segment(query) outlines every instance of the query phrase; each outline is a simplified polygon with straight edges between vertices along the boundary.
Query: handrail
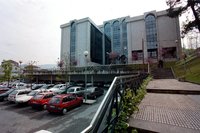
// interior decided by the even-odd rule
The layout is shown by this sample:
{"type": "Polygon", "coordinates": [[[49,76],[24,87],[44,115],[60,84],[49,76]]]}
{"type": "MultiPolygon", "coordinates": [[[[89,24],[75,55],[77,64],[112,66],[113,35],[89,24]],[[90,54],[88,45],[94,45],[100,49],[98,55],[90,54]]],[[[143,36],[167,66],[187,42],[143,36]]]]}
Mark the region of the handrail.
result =
{"type": "Polygon", "coordinates": [[[89,126],[82,131],[81,133],[91,133],[102,132],[108,130],[109,126],[110,125],[114,123],[113,121],[118,118],[120,111],[120,108],[118,108],[118,109],[114,106],[121,106],[117,104],[122,102],[120,102],[123,98],[123,97],[119,99],[117,93],[119,93],[119,90],[124,92],[125,88],[119,88],[124,84],[128,83],[133,84],[129,86],[135,87],[136,87],[136,85],[135,83],[137,78],[139,84],[141,83],[141,79],[145,78],[140,74],[135,75],[123,76],[115,77],[105,96],[98,109],[91,122],[89,126]],[[103,121],[105,116],[111,117],[113,108],[114,108],[119,111],[116,111],[118,114],[116,114],[116,117],[111,120],[111,118],[110,117],[110,122],[105,126],[101,126],[104,127],[100,129],[102,122],[103,121]],[[124,83],[122,83],[122,80],[124,80],[124,83]],[[115,105],[114,102],[114,101],[117,102],[115,105]],[[131,79],[132,80],[127,80],[127,79],[131,79]],[[109,107],[110,105],[110,109],[109,107]],[[128,81],[125,81],[126,80],[128,81]]]}

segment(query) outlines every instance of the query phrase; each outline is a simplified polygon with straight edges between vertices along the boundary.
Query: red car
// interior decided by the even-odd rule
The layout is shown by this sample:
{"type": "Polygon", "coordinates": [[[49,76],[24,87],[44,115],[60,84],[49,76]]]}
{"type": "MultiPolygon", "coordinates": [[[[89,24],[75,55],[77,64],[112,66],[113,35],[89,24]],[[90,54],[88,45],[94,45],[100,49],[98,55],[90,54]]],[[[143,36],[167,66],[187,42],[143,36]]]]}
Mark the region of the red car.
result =
{"type": "Polygon", "coordinates": [[[35,96],[31,99],[29,103],[32,108],[41,108],[46,109],[47,105],[47,104],[52,97],[55,96],[53,92],[42,92],[44,93],[40,93],[35,96]]]}
{"type": "Polygon", "coordinates": [[[57,112],[59,113],[66,114],[69,109],[79,106],[83,103],[83,99],[82,97],[78,97],[72,94],[60,94],[62,95],[57,95],[52,98],[47,105],[47,109],[50,113],[54,113],[52,112],[57,113],[57,112]]]}

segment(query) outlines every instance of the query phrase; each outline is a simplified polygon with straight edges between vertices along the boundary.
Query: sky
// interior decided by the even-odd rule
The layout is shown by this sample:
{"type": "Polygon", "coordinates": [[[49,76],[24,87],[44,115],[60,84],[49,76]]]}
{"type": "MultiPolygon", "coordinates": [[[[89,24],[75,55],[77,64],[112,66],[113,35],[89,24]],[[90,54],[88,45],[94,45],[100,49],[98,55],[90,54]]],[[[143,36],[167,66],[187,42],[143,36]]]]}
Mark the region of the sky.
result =
{"type": "Polygon", "coordinates": [[[97,25],[103,24],[103,21],[128,16],[132,17],[142,15],[146,12],[154,10],[159,11],[167,9],[166,0],[102,0],[0,0],[0,63],[3,59],[7,60],[10,59],[14,60],[18,62],[22,61],[24,65],[34,61],[37,65],[46,64],[56,64],[60,55],[61,36],[61,32],[60,25],[68,22],[75,19],[79,19],[83,18],[88,17],[97,25]]]}

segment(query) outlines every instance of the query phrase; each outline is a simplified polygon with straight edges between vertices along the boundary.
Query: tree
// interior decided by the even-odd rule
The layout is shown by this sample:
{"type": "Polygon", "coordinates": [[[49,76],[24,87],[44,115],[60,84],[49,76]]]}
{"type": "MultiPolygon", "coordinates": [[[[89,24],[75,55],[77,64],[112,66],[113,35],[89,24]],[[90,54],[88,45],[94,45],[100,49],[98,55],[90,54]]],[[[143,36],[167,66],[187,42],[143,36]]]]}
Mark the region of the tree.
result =
{"type": "Polygon", "coordinates": [[[193,17],[195,18],[189,20],[188,16],[187,19],[183,24],[182,35],[184,35],[188,33],[190,31],[196,29],[198,29],[200,33],[200,0],[167,0],[166,2],[169,7],[169,9],[167,9],[168,15],[168,16],[173,18],[176,17],[180,16],[185,13],[190,13],[192,10],[193,17]]]}
{"type": "Polygon", "coordinates": [[[10,77],[11,79],[12,66],[11,62],[9,60],[7,61],[3,60],[2,65],[3,70],[4,68],[3,73],[4,71],[4,78],[8,81],[8,85],[9,87],[10,77]]]}

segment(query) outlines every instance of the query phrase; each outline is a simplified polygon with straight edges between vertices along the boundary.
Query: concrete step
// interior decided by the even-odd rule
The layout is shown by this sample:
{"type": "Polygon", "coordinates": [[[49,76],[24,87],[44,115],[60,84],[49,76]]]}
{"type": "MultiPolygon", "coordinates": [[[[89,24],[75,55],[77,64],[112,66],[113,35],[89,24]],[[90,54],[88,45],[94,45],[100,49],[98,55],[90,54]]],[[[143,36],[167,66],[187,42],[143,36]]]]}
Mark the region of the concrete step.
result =
{"type": "Polygon", "coordinates": [[[170,79],[174,78],[173,74],[171,70],[172,69],[160,68],[155,68],[157,69],[153,69],[151,72],[151,73],[155,80],[156,79],[170,79]]]}
{"type": "Polygon", "coordinates": [[[173,90],[171,89],[157,89],[147,88],[147,92],[150,93],[158,93],[173,94],[181,94],[196,95],[200,95],[200,90],[184,90],[176,89],[178,90],[174,89],[173,90]]]}

